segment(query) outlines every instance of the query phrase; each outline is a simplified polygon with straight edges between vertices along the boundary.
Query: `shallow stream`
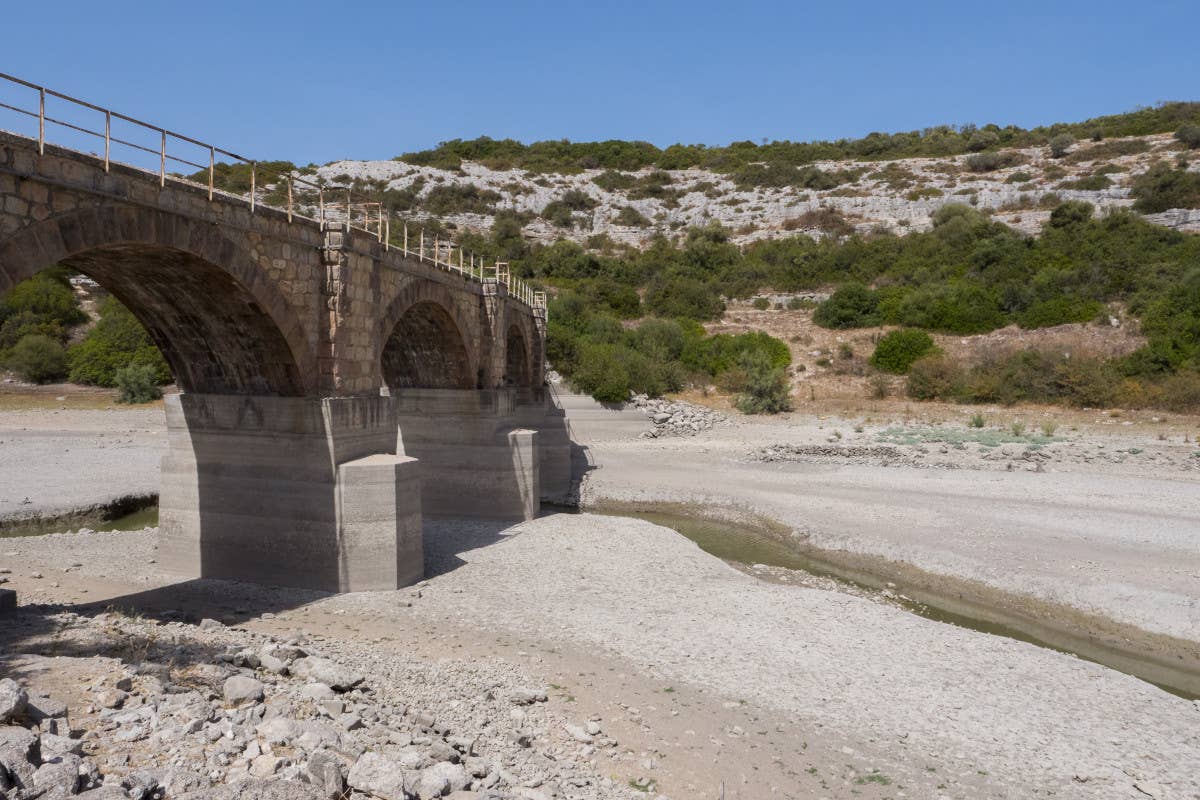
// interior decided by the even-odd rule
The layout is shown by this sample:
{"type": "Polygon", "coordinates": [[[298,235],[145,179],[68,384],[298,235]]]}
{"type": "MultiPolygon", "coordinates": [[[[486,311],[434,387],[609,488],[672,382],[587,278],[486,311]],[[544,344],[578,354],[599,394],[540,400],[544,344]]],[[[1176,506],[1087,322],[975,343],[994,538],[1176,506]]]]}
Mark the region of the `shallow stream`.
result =
{"type": "Polygon", "coordinates": [[[972,612],[972,603],[903,587],[896,588],[889,578],[850,569],[810,553],[803,553],[779,539],[779,533],[766,524],[740,523],[681,513],[673,505],[668,510],[650,507],[618,507],[593,509],[595,513],[640,519],[677,531],[709,553],[724,560],[746,565],[764,564],[833,579],[877,595],[885,589],[892,589],[887,598],[890,602],[924,618],[993,635],[1002,636],[1082,658],[1137,677],[1175,695],[1188,699],[1200,699],[1200,674],[1185,670],[1164,669],[1160,663],[1141,659],[1134,653],[1114,649],[1084,637],[1029,624],[1025,619],[1003,620],[1004,612],[990,609],[986,617],[972,612]],[[1030,632],[1030,627],[1037,627],[1039,635],[1030,632]]]}

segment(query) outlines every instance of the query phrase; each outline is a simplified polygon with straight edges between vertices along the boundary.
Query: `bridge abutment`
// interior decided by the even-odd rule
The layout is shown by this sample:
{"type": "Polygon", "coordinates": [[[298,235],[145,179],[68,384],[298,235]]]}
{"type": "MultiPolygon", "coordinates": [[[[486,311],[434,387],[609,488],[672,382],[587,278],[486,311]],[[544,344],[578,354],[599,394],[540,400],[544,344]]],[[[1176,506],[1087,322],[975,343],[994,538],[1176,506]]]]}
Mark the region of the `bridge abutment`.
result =
{"type": "Polygon", "coordinates": [[[393,589],[418,580],[423,574],[420,475],[416,459],[396,454],[397,401],[383,397],[301,398],[184,394],[166,398],[170,450],[163,462],[160,502],[160,559],[166,568],[189,576],[231,579],[336,592],[393,589]]]}

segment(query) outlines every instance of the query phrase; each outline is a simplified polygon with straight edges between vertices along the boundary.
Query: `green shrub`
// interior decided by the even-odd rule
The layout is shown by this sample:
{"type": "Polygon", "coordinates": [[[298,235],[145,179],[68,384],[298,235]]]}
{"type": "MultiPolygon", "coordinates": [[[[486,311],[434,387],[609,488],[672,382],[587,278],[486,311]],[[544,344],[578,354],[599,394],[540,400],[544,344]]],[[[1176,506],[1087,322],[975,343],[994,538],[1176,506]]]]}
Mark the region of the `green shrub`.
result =
{"type": "Polygon", "coordinates": [[[31,334],[23,337],[10,350],[6,360],[7,367],[15,372],[25,380],[34,383],[46,383],[62,379],[66,374],[66,356],[61,344],[53,338],[40,334],[31,334]]]}
{"type": "Polygon", "coordinates": [[[122,403],[136,404],[148,402],[162,398],[162,392],[158,384],[156,370],[150,365],[141,364],[118,369],[115,374],[115,383],[119,390],[117,402],[122,403]]]}
{"type": "Polygon", "coordinates": [[[661,317],[701,320],[715,319],[724,312],[725,305],[717,293],[698,280],[683,278],[672,281],[661,280],[649,285],[644,298],[645,306],[653,313],[661,317]]]}
{"type": "Polygon", "coordinates": [[[1165,163],[1159,163],[1133,180],[1131,193],[1135,199],[1134,209],[1146,213],[1154,213],[1176,208],[1200,208],[1200,174],[1180,169],[1173,169],[1165,163]]]}
{"type": "Polygon", "coordinates": [[[1106,175],[1100,174],[1094,174],[1077,180],[1061,182],[1057,188],[1069,190],[1090,191],[1099,191],[1110,187],[1114,184],[1106,175]]]}
{"type": "Polygon", "coordinates": [[[64,270],[46,270],[14,286],[8,294],[0,300],[0,324],[12,317],[24,313],[28,315],[27,319],[47,323],[56,323],[62,330],[86,321],[87,317],[81,309],[75,294],[68,284],[64,270]]]}
{"type": "Polygon", "coordinates": [[[60,342],[65,339],[65,332],[63,327],[58,321],[46,318],[34,312],[22,310],[7,318],[0,327],[0,353],[4,353],[12,347],[21,339],[28,335],[35,334],[46,336],[60,342]]]}
{"type": "Polygon", "coordinates": [[[890,332],[880,339],[869,360],[872,366],[884,371],[899,374],[907,373],[915,362],[931,354],[935,348],[935,343],[928,333],[914,329],[900,329],[890,332]]]}
{"type": "Polygon", "coordinates": [[[1023,163],[1027,160],[1022,154],[1011,151],[987,152],[976,153],[966,158],[964,163],[971,172],[989,172],[1023,163]]]}
{"type": "Polygon", "coordinates": [[[917,361],[911,365],[908,376],[906,390],[909,397],[919,400],[950,399],[957,395],[963,378],[963,369],[943,355],[933,355],[917,361]]]}
{"type": "Polygon", "coordinates": [[[626,348],[609,344],[589,344],[582,346],[579,354],[577,366],[571,376],[571,381],[577,390],[591,396],[601,402],[618,403],[627,401],[633,391],[631,374],[628,366],[635,354],[626,348]]]}
{"type": "Polygon", "coordinates": [[[753,299],[752,307],[757,310],[767,310],[770,306],[770,302],[767,298],[761,297],[753,299]]]}
{"type": "Polygon", "coordinates": [[[773,365],[770,359],[765,353],[758,351],[749,351],[739,356],[738,367],[744,376],[744,384],[735,401],[736,407],[745,414],[774,414],[792,409],[790,386],[784,369],[773,365]]]}
{"type": "Polygon", "coordinates": [[[1069,134],[1059,134],[1050,139],[1049,146],[1051,156],[1055,158],[1060,158],[1064,157],[1075,143],[1075,138],[1069,134]]]}
{"type": "Polygon", "coordinates": [[[651,221],[635,208],[631,206],[621,206],[612,220],[618,225],[633,227],[647,227],[651,225],[651,221]]]}
{"type": "Polygon", "coordinates": [[[482,188],[470,183],[464,184],[440,184],[431,189],[422,202],[423,207],[431,213],[440,216],[465,213],[484,214],[494,213],[496,203],[502,199],[500,194],[492,190],[482,188]]]}
{"type": "Polygon", "coordinates": [[[1095,319],[1103,308],[1099,302],[1076,297],[1061,296],[1036,302],[1019,315],[1018,322],[1022,328],[1031,329],[1055,326],[1060,324],[1085,322],[1095,319]]]}
{"type": "Polygon", "coordinates": [[[83,340],[71,348],[68,354],[71,382],[105,386],[116,386],[116,374],[118,370],[131,365],[143,365],[152,368],[157,383],[166,383],[172,380],[168,366],[147,332],[132,314],[114,298],[108,297],[100,306],[100,319],[83,340]]]}
{"type": "Polygon", "coordinates": [[[842,285],[825,301],[814,310],[813,321],[824,328],[843,329],[877,326],[880,321],[878,311],[879,300],[876,294],[863,284],[856,282],[850,282],[842,285]]]}
{"type": "Polygon", "coordinates": [[[1194,124],[1189,124],[1181,127],[1175,132],[1175,138],[1190,149],[1200,148],[1200,125],[1194,124]]]}

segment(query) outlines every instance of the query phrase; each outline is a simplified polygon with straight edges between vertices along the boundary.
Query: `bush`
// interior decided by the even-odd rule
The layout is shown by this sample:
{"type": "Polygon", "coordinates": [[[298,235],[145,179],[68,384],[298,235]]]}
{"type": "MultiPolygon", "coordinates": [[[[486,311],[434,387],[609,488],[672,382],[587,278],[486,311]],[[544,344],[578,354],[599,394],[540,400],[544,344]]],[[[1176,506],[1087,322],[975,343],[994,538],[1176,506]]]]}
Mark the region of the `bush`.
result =
{"type": "Polygon", "coordinates": [[[989,172],[1023,163],[1028,160],[1018,152],[1006,151],[1004,152],[983,152],[974,154],[965,158],[965,164],[970,171],[977,172],[989,172]]]}
{"type": "Polygon", "coordinates": [[[919,400],[950,399],[957,395],[963,378],[963,369],[942,355],[933,355],[917,361],[910,366],[906,390],[909,397],[919,400]]]}
{"type": "Polygon", "coordinates": [[[168,383],[171,379],[170,369],[147,332],[132,314],[114,298],[109,297],[100,306],[100,319],[83,340],[69,350],[68,357],[71,382],[105,386],[116,386],[116,371],[132,365],[143,365],[152,368],[157,383],[168,383]]]}
{"type": "Polygon", "coordinates": [[[1098,302],[1075,297],[1061,296],[1037,302],[1020,314],[1017,321],[1022,328],[1031,329],[1055,326],[1060,324],[1085,322],[1095,319],[1103,308],[1098,302]]]}
{"type": "Polygon", "coordinates": [[[767,298],[759,297],[752,300],[752,307],[757,310],[767,310],[770,306],[770,302],[767,298]]]}
{"type": "Polygon", "coordinates": [[[618,225],[632,227],[647,227],[651,225],[651,221],[635,208],[631,206],[621,206],[613,218],[613,222],[618,225]]]}
{"type": "Polygon", "coordinates": [[[1173,169],[1165,163],[1159,163],[1135,179],[1133,183],[1131,193],[1136,199],[1133,208],[1139,212],[1154,213],[1174,208],[1200,208],[1200,173],[1195,173],[1180,169],[1173,169]]]}
{"type": "Polygon", "coordinates": [[[718,318],[725,311],[725,305],[717,293],[698,280],[682,278],[674,281],[661,280],[654,283],[647,289],[644,301],[647,308],[656,315],[669,318],[681,318],[699,320],[706,320],[718,318]]]}
{"type": "Polygon", "coordinates": [[[738,362],[738,369],[744,374],[744,385],[735,402],[737,408],[745,414],[774,414],[792,409],[789,382],[784,369],[773,365],[769,357],[759,351],[750,351],[742,354],[738,362]]]}
{"type": "Polygon", "coordinates": [[[813,321],[823,327],[835,329],[845,329],[875,326],[879,324],[878,301],[877,295],[862,283],[853,282],[844,284],[816,308],[813,315],[813,321]]]}
{"type": "Polygon", "coordinates": [[[34,383],[46,383],[62,379],[66,374],[66,355],[60,343],[51,337],[39,334],[31,334],[23,337],[9,352],[6,362],[7,366],[27,381],[34,383]]]}
{"type": "Polygon", "coordinates": [[[1050,139],[1049,146],[1051,156],[1055,158],[1060,158],[1064,157],[1075,143],[1075,138],[1069,134],[1059,134],[1050,139]]]}
{"type": "Polygon", "coordinates": [[[115,374],[115,383],[119,390],[117,402],[122,403],[136,404],[149,402],[162,398],[162,392],[157,382],[157,375],[155,369],[151,366],[142,364],[130,366],[117,370],[115,374]]]}
{"type": "Polygon", "coordinates": [[[1190,149],[1200,148],[1200,125],[1192,124],[1181,126],[1174,134],[1175,138],[1190,149]]]}
{"type": "Polygon", "coordinates": [[[29,315],[27,319],[56,324],[64,329],[86,321],[87,317],[80,308],[76,297],[66,280],[66,273],[59,270],[46,270],[31,278],[16,285],[0,302],[0,324],[21,313],[29,315]]]}
{"type": "Polygon", "coordinates": [[[906,374],[914,363],[932,353],[935,348],[934,340],[924,331],[913,329],[901,329],[890,332],[881,338],[869,360],[870,364],[878,369],[896,374],[906,374]]]}

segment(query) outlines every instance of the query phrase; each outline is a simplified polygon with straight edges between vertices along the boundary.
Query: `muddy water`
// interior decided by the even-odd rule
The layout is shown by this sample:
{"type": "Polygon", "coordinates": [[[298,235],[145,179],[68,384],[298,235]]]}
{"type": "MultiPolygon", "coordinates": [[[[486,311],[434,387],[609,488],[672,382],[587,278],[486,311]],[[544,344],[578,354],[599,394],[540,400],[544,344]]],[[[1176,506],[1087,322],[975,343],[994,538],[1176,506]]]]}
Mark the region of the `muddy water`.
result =
{"type": "Polygon", "coordinates": [[[18,537],[71,532],[86,528],[96,531],[131,531],[158,526],[158,508],[151,497],[143,504],[137,501],[121,501],[109,507],[101,507],[55,517],[13,522],[6,526],[0,526],[0,538],[18,537]]]}
{"type": "MultiPolygon", "coordinates": [[[[1113,648],[1102,642],[1089,640],[1085,632],[1074,632],[1040,624],[1031,624],[1024,617],[1008,616],[1002,608],[981,608],[981,601],[945,596],[901,585],[891,592],[888,601],[924,618],[993,635],[1002,636],[1082,658],[1137,677],[1175,695],[1189,699],[1200,699],[1200,671],[1163,664],[1161,659],[1146,659],[1134,651],[1113,648]]],[[[679,506],[671,505],[665,508],[650,506],[597,508],[596,513],[641,519],[674,530],[694,542],[707,552],[724,560],[749,565],[759,564],[799,571],[849,584],[873,593],[896,586],[891,575],[874,574],[859,567],[849,569],[832,558],[822,558],[819,551],[801,550],[784,542],[787,530],[773,522],[739,523],[682,513],[679,506]]]]}

